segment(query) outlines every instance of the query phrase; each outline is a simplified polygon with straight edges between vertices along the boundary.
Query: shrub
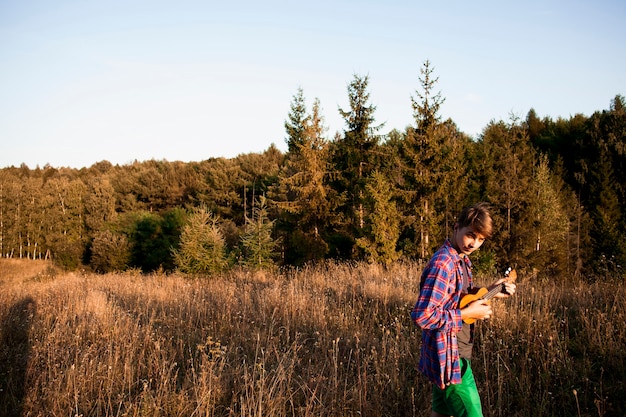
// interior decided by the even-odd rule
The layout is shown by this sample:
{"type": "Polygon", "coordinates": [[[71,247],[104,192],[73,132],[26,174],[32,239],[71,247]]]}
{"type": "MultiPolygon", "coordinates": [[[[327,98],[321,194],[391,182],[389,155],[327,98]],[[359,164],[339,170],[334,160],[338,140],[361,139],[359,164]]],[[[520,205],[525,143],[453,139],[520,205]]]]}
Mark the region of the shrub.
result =
{"type": "Polygon", "coordinates": [[[125,270],[130,260],[131,252],[130,243],[124,234],[117,234],[108,230],[97,232],[92,242],[91,253],[91,266],[97,272],[105,273],[109,272],[125,270]]]}

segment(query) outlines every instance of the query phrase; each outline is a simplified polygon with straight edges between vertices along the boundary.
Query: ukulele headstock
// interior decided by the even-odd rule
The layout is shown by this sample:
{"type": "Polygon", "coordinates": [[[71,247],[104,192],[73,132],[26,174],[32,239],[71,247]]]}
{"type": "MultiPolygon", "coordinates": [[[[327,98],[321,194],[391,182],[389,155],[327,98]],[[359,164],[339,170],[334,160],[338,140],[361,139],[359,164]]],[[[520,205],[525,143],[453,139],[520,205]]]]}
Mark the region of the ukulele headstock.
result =
{"type": "Polygon", "coordinates": [[[509,267],[506,271],[504,275],[507,282],[515,282],[517,278],[517,275],[516,270],[509,267]]]}

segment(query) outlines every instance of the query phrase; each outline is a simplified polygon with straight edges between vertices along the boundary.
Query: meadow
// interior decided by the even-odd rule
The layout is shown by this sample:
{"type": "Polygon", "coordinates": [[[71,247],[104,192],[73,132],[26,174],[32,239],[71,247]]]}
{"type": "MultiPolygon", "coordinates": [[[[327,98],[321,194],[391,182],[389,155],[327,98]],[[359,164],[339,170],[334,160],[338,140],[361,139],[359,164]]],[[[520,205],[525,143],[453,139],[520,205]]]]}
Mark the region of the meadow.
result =
{"type": "MultiPolygon", "coordinates": [[[[102,275],[83,272],[64,272],[43,261],[1,259],[0,264],[0,416],[186,416],[428,416],[430,411],[430,385],[417,371],[420,335],[408,316],[416,296],[421,265],[403,262],[388,268],[365,264],[332,263],[272,273],[235,270],[216,277],[193,277],[159,273],[144,275],[135,271],[102,275]]],[[[571,283],[539,282],[520,271],[516,297],[494,302],[495,317],[479,324],[473,364],[486,416],[626,416],[626,309],[624,302],[626,291],[619,282],[571,283]]],[[[479,283],[489,283],[496,277],[476,277],[479,283]]]]}

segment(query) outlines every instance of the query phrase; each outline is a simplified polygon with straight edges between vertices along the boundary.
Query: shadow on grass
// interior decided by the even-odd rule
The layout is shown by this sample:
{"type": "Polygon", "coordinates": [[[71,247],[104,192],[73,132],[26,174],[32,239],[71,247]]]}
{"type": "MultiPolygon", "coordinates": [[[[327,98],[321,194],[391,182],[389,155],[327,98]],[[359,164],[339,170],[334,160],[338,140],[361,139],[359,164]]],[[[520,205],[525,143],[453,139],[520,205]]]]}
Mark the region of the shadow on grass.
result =
{"type": "Polygon", "coordinates": [[[23,403],[27,388],[25,382],[27,366],[31,348],[29,337],[30,325],[35,313],[35,303],[32,299],[27,297],[14,304],[0,320],[0,415],[8,417],[19,417],[22,413],[23,403]]]}

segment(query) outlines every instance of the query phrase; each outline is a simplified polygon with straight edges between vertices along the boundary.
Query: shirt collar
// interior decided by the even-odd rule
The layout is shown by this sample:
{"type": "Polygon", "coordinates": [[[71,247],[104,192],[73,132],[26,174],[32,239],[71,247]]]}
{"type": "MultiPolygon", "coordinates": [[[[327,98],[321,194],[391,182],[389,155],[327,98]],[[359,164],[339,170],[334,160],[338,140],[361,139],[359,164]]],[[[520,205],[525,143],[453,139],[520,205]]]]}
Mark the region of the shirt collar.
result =
{"type": "Polygon", "coordinates": [[[461,256],[457,250],[453,247],[449,238],[447,238],[444,243],[444,244],[448,249],[451,254],[455,257],[455,261],[461,261],[461,260],[465,261],[466,265],[470,268],[472,267],[472,264],[470,259],[469,256],[461,256]]]}

